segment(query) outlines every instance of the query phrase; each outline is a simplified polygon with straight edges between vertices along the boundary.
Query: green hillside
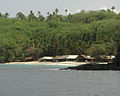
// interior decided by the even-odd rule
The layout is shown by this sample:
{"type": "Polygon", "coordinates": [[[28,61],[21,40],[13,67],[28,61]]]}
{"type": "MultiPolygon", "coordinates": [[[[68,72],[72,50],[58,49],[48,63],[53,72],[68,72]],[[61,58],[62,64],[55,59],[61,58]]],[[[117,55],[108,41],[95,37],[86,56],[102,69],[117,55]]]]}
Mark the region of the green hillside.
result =
{"type": "Polygon", "coordinates": [[[35,15],[31,10],[28,16],[26,16],[21,12],[17,13],[15,18],[9,18],[9,14],[8,13],[4,14],[0,13],[0,62],[7,62],[19,60],[24,60],[25,57],[33,57],[34,60],[36,60],[40,57],[47,55],[47,56],[51,56],[69,54],[85,54],[93,56],[104,55],[116,55],[117,53],[117,48],[120,44],[120,14],[115,14],[112,10],[108,9],[107,11],[103,10],[95,11],[85,11],[83,10],[79,13],[74,14],[70,14],[66,16],[60,15],[58,9],[56,9],[52,14],[48,12],[47,17],[45,17],[39,12],[35,15]]]}

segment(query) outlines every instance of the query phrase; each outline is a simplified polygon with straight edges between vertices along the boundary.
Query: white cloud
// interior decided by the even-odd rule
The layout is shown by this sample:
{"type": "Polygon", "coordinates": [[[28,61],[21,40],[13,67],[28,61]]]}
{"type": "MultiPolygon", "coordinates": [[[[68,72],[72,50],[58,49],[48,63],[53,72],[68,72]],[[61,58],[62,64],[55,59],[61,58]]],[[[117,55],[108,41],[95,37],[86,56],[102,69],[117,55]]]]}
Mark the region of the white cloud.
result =
{"type": "Polygon", "coordinates": [[[115,9],[114,11],[117,15],[118,13],[119,15],[120,11],[115,9]]]}
{"type": "Polygon", "coordinates": [[[108,8],[106,7],[102,7],[98,10],[106,10],[106,12],[108,8]]]}
{"type": "Polygon", "coordinates": [[[65,9],[64,12],[67,13],[67,15],[73,12],[69,11],[71,10],[66,8],[65,9]],[[65,11],[66,9],[68,11],[66,12],[65,11]]]}
{"type": "Polygon", "coordinates": [[[76,9],[74,13],[79,13],[81,10],[80,9],[76,9]]]}
{"type": "MultiPolygon", "coordinates": [[[[120,10],[115,9],[113,10],[116,14],[120,13],[120,10]]],[[[110,8],[105,7],[101,7],[100,10],[103,10],[101,9],[108,11],[106,10],[110,8]]],[[[112,10],[111,8],[110,10],[112,10]]]]}
{"type": "Polygon", "coordinates": [[[79,13],[83,10],[81,9],[76,9],[75,11],[69,12],[72,14],[79,13]]]}
{"type": "MultiPolygon", "coordinates": [[[[71,9],[64,8],[62,12],[62,15],[75,14],[80,12],[84,9],[77,9],[73,11],[69,10],[71,9]],[[67,12],[64,11],[67,9],[67,12]]],[[[98,9],[99,10],[106,10],[107,11],[109,9],[112,11],[113,11],[117,14],[120,13],[120,10],[115,9],[113,10],[109,8],[105,6],[102,7],[98,9]]],[[[87,12],[92,11],[92,10],[85,10],[85,12],[87,12]]],[[[93,11],[94,11],[95,10],[93,10],[93,11]]],[[[96,10],[96,11],[97,11],[97,10],[96,10]]]]}

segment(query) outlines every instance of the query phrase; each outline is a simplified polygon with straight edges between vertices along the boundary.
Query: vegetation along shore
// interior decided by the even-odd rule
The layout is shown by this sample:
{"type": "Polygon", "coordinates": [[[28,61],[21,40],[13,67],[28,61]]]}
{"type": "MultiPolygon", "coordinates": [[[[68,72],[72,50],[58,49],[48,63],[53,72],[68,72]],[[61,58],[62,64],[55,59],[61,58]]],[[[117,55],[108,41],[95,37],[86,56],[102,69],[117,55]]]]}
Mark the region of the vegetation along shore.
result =
{"type": "MultiPolygon", "coordinates": [[[[0,63],[11,62],[20,62],[28,60],[32,58],[33,62],[44,56],[55,56],[60,55],[58,56],[65,55],[72,55],[76,54],[79,55],[83,54],[88,55],[92,57],[95,57],[96,60],[99,60],[99,56],[102,55],[111,55],[115,56],[119,53],[118,52],[117,50],[120,45],[120,14],[116,14],[113,10],[115,10],[113,6],[112,9],[103,10],[91,11],[87,11],[83,10],[79,13],[62,15],[59,13],[59,9],[54,9],[56,10],[52,13],[48,12],[46,17],[41,14],[41,12],[38,12],[38,14],[33,14],[35,13],[31,10],[27,17],[22,12],[18,12],[14,18],[9,18],[10,13],[6,13],[4,14],[0,13],[0,63]]],[[[67,10],[64,11],[67,13],[67,10]]]]}

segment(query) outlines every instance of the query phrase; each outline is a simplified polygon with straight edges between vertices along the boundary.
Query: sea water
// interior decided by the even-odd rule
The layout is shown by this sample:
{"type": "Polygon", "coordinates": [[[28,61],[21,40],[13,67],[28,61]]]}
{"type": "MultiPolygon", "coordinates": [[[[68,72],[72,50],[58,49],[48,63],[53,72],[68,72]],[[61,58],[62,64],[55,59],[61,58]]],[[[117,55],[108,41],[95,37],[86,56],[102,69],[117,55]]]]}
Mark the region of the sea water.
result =
{"type": "Polygon", "coordinates": [[[0,67],[0,96],[120,96],[120,72],[118,71],[83,71],[61,70],[57,70],[60,68],[64,68],[68,66],[42,65],[21,65],[23,64],[17,65],[7,65],[1,64],[0,67]]]}

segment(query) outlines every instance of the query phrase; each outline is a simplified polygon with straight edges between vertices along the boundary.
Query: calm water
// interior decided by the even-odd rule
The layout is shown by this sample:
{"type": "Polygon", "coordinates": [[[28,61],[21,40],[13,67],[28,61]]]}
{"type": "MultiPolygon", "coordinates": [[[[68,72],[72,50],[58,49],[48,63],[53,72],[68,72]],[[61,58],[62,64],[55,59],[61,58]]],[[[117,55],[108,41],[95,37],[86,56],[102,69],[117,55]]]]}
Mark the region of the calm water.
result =
{"type": "Polygon", "coordinates": [[[0,65],[0,96],[120,96],[120,72],[118,71],[70,71],[72,70],[62,71],[58,70],[58,68],[64,67],[66,66],[55,66],[33,65],[0,65]]]}

